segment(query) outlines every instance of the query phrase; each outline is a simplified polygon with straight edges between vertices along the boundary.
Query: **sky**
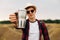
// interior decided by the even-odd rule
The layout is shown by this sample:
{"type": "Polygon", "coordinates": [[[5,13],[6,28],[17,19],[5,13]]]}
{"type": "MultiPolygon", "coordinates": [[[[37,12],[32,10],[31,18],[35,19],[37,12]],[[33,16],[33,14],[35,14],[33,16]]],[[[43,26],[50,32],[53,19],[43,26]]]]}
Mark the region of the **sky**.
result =
{"type": "Polygon", "coordinates": [[[37,9],[36,16],[37,19],[52,19],[52,20],[56,19],[60,19],[60,0],[0,0],[0,20],[9,20],[9,15],[12,14],[18,10],[23,9],[26,5],[26,3],[31,3],[35,5],[36,5],[37,9]]]}

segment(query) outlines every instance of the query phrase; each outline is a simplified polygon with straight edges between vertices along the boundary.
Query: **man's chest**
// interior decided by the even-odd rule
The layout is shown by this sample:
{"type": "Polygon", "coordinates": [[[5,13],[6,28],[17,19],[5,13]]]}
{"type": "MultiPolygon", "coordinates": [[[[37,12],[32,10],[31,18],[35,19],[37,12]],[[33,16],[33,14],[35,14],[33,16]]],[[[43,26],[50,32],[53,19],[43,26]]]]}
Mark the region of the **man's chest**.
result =
{"type": "Polygon", "coordinates": [[[28,23],[30,24],[29,31],[31,33],[38,33],[39,31],[39,27],[37,21],[33,23],[28,23]]]}

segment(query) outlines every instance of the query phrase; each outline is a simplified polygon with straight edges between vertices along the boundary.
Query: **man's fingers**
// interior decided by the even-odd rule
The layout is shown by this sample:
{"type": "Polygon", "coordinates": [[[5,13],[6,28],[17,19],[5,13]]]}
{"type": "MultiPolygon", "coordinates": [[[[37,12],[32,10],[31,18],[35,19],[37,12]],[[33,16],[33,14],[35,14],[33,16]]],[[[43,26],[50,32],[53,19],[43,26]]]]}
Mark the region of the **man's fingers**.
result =
{"type": "Polygon", "coordinates": [[[16,19],[16,16],[10,16],[9,19],[16,19]]]}
{"type": "Polygon", "coordinates": [[[9,17],[10,21],[13,22],[17,22],[18,20],[15,13],[14,14],[10,14],[9,17]]]}
{"type": "Polygon", "coordinates": [[[16,22],[18,20],[13,19],[9,20],[12,22],[16,22]]]}
{"type": "Polygon", "coordinates": [[[8,16],[15,16],[15,14],[11,14],[8,16]]]}

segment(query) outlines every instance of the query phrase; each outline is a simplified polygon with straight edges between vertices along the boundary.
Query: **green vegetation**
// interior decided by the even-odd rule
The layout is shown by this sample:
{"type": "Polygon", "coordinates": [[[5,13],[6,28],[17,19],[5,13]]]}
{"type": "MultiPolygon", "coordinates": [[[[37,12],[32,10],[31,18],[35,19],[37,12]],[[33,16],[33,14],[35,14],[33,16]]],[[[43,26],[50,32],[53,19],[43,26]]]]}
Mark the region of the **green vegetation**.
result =
{"type": "MultiPolygon", "coordinates": [[[[46,20],[42,20],[46,23],[60,23],[60,20],[58,19],[54,20],[48,19],[46,20]]],[[[8,20],[4,21],[0,21],[0,24],[10,24],[12,23],[8,20]]]]}
{"type": "Polygon", "coordinates": [[[42,20],[46,23],[60,23],[60,20],[56,19],[56,20],[47,19],[49,20],[42,20]]]}
{"type": "Polygon", "coordinates": [[[8,20],[6,21],[0,21],[0,24],[10,24],[12,23],[8,20]]]}

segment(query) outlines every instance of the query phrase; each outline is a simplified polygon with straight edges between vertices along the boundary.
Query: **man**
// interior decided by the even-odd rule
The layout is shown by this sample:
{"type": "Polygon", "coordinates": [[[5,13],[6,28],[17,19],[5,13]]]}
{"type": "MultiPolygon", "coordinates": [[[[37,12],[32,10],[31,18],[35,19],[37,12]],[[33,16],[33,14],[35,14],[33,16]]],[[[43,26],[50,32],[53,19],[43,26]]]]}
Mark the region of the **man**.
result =
{"type": "MultiPolygon", "coordinates": [[[[23,31],[22,40],[41,40],[41,37],[43,33],[44,40],[49,40],[49,37],[47,29],[44,23],[45,22],[39,22],[41,21],[37,20],[35,16],[36,16],[35,13],[36,15],[36,10],[37,10],[35,5],[31,4],[30,4],[25,7],[28,18],[26,21],[26,25],[24,29],[22,29],[23,31]]],[[[11,22],[16,22],[17,20],[16,15],[15,14],[11,14],[10,17],[9,17],[11,22]]]]}

